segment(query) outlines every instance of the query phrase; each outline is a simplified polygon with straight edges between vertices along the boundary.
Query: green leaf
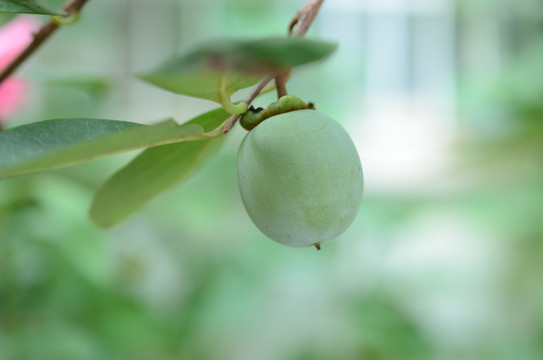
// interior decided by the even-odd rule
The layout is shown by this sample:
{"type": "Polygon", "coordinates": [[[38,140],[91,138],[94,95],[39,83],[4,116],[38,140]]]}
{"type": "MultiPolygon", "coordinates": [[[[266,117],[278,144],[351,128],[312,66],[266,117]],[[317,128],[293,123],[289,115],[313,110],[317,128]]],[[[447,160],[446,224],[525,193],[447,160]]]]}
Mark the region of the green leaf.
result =
{"type": "Polygon", "coordinates": [[[230,114],[221,109],[216,109],[200,116],[182,126],[171,120],[167,120],[152,126],[113,120],[85,119],[65,119],[49,120],[22,126],[0,132],[0,179],[45,170],[62,167],[117,153],[149,147],[167,144],[210,139],[222,135],[222,127],[217,123],[216,119],[226,120],[230,114]]]}
{"type": "Polygon", "coordinates": [[[99,226],[106,227],[114,225],[133,213],[153,197],[186,177],[218,151],[222,142],[222,138],[211,141],[205,141],[171,144],[147,149],[126,166],[112,176],[98,191],[93,202],[90,212],[91,219],[99,226]]]}
{"type": "MultiPolygon", "coordinates": [[[[181,66],[181,64],[167,64],[150,74],[140,76],[140,78],[159,87],[174,93],[205,99],[220,103],[220,79],[224,72],[213,69],[202,67],[181,66]]],[[[226,82],[226,93],[229,97],[238,90],[249,87],[258,83],[264,76],[259,76],[234,73],[229,73],[226,82]]]]}
{"type": "MultiPolygon", "coordinates": [[[[224,138],[220,138],[212,141],[201,141],[186,143],[179,143],[155,147],[146,150],[139,155],[126,166],[117,172],[100,188],[95,197],[90,212],[91,219],[99,226],[106,227],[114,225],[133,213],[153,197],[185,178],[218,152],[224,138]]],[[[212,114],[206,114],[194,119],[189,123],[201,125],[205,128],[214,128],[222,123],[225,119],[222,113],[216,112],[212,114]]]]}
{"type": "Polygon", "coordinates": [[[32,14],[55,15],[65,15],[65,14],[47,9],[47,8],[41,5],[34,0],[0,0],[0,13],[27,13],[32,14]]]}
{"type": "Polygon", "coordinates": [[[283,71],[287,71],[292,67],[322,59],[331,54],[336,49],[337,44],[322,41],[299,38],[279,37],[248,40],[224,40],[211,42],[183,56],[170,60],[154,71],[140,76],[145,81],[172,92],[210,100],[220,103],[220,79],[226,72],[226,92],[230,96],[238,90],[254,85],[267,74],[283,71]]]}

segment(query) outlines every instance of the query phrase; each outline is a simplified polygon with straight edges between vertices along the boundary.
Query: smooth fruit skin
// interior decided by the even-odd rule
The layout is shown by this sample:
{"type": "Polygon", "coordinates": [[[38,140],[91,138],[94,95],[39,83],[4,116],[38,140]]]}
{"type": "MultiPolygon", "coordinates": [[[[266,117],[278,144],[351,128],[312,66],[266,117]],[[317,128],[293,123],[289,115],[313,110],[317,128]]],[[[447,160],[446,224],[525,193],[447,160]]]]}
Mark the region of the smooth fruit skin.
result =
{"type": "Polygon", "coordinates": [[[238,182],[242,200],[249,215],[257,227],[270,238],[285,245],[293,247],[304,247],[330,240],[344,232],[354,220],[360,206],[363,190],[363,177],[361,163],[356,149],[349,135],[341,125],[327,116],[314,110],[298,110],[274,116],[264,121],[246,135],[239,148],[237,164],[238,182]]]}

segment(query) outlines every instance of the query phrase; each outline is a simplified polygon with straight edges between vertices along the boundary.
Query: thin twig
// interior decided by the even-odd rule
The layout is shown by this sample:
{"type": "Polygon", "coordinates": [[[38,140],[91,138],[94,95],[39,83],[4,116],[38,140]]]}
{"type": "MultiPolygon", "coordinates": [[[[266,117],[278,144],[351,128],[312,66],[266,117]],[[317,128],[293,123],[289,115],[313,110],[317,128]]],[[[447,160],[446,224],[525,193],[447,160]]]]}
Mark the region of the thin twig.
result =
{"type": "MultiPolygon", "coordinates": [[[[306,33],[313,22],[324,0],[310,0],[301,8],[300,8],[295,16],[289,24],[288,31],[290,36],[298,36],[303,37],[306,33]]],[[[249,105],[260,93],[269,82],[275,78],[282,77],[283,81],[283,85],[288,76],[288,72],[284,74],[274,74],[268,76],[260,82],[245,100],[242,100],[249,105]]],[[[242,114],[234,114],[227,119],[226,125],[223,131],[225,134],[230,131],[242,114]]],[[[286,86],[284,89],[280,89],[281,84],[281,80],[275,82],[276,84],[279,98],[283,92],[286,94],[286,86]]]]}
{"type": "Polygon", "coordinates": [[[275,78],[275,84],[277,92],[277,95],[278,99],[288,94],[286,87],[286,80],[288,73],[287,71],[286,73],[282,73],[278,74],[275,78]]]}
{"type": "MultiPolygon", "coordinates": [[[[19,66],[26,60],[59,28],[59,25],[52,20],[51,20],[44,25],[34,34],[33,41],[9,64],[0,74],[0,84],[18,69],[19,66]]],[[[62,9],[67,13],[67,17],[69,17],[76,13],[78,13],[88,0],[71,0],[66,3],[62,9]]]]}
{"type": "Polygon", "coordinates": [[[308,0],[308,2],[299,10],[295,16],[291,21],[288,28],[290,36],[301,36],[305,35],[311,25],[317,14],[324,0],[308,0]]]}

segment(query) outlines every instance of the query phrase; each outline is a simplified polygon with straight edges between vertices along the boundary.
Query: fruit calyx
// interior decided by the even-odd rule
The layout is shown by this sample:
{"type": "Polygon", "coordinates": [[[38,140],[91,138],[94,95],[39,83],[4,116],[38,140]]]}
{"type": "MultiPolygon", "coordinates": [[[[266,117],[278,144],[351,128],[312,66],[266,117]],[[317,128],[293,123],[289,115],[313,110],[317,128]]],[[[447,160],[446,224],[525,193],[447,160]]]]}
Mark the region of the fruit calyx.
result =
{"type": "Polygon", "coordinates": [[[263,121],[273,116],[297,110],[308,109],[315,110],[315,107],[313,103],[306,103],[298,97],[293,95],[286,95],[281,97],[275,102],[272,103],[265,109],[261,107],[257,108],[251,106],[245,114],[240,118],[240,124],[248,131],[254,128],[263,121]]]}

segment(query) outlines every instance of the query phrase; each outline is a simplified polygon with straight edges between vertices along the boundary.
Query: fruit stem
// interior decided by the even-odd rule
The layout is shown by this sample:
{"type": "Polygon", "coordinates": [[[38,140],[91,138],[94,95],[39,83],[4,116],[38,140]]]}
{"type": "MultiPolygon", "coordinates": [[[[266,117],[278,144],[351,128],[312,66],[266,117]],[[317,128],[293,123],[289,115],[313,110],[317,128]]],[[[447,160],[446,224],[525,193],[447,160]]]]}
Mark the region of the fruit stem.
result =
{"type": "Polygon", "coordinates": [[[275,84],[277,92],[277,97],[278,99],[288,94],[286,87],[286,78],[288,74],[288,72],[283,72],[285,73],[279,73],[275,78],[275,84]]]}
{"type": "Polygon", "coordinates": [[[321,250],[321,243],[319,242],[315,242],[314,245],[315,246],[317,250],[321,250]]]}

